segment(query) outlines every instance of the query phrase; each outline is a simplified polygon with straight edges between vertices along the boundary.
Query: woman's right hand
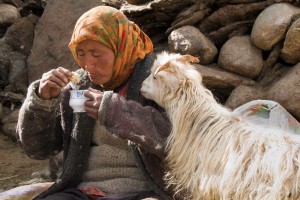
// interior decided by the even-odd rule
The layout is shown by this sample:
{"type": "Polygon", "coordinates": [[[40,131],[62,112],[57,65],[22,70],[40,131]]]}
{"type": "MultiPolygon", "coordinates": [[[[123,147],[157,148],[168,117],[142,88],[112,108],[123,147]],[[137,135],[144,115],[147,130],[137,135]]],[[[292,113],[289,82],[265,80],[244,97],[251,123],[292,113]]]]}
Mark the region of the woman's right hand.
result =
{"type": "Polygon", "coordinates": [[[58,67],[58,68],[51,70],[48,72],[43,74],[41,79],[40,82],[38,93],[38,96],[43,99],[45,100],[49,100],[56,97],[60,94],[61,89],[67,85],[69,81],[69,79],[72,75],[71,71],[62,67],[58,67]]]}

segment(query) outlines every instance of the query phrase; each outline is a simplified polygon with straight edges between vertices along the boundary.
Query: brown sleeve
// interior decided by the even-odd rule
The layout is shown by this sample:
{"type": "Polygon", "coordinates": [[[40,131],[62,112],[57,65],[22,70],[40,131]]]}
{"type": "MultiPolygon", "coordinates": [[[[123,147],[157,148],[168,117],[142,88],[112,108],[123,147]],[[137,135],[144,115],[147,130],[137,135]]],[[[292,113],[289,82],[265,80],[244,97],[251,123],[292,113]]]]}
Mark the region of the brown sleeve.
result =
{"type": "Polygon", "coordinates": [[[165,143],[171,129],[171,125],[169,120],[165,113],[159,111],[152,107],[148,106],[143,106],[139,103],[134,101],[127,100],[115,93],[111,92],[105,92],[103,98],[99,111],[99,118],[100,122],[106,126],[106,128],[118,137],[129,140],[137,144],[147,151],[153,153],[162,158],[164,155],[165,143]]]}
{"type": "Polygon", "coordinates": [[[22,148],[27,155],[32,158],[37,159],[44,159],[56,154],[62,149],[62,131],[61,127],[59,123],[60,119],[60,115],[56,110],[59,104],[59,100],[43,100],[39,98],[36,94],[36,88],[39,82],[34,82],[28,89],[27,96],[19,112],[18,122],[16,130],[18,140],[22,148]]]}

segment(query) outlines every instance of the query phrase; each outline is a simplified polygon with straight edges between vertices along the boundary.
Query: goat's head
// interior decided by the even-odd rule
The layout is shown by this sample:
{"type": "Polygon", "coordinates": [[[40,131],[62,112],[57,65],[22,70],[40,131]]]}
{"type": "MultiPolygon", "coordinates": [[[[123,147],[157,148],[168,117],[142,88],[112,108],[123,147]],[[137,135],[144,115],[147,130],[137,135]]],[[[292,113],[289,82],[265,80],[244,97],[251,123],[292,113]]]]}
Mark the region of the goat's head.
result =
{"type": "Polygon", "coordinates": [[[141,92],[145,97],[154,101],[161,106],[165,107],[164,103],[166,98],[171,95],[176,95],[179,89],[183,87],[187,80],[193,80],[191,81],[201,82],[202,78],[201,76],[191,63],[192,62],[199,62],[198,59],[190,55],[183,55],[172,53],[162,52],[161,54],[157,55],[157,59],[155,60],[151,70],[151,73],[148,78],[144,81],[142,85],[141,92]]]}

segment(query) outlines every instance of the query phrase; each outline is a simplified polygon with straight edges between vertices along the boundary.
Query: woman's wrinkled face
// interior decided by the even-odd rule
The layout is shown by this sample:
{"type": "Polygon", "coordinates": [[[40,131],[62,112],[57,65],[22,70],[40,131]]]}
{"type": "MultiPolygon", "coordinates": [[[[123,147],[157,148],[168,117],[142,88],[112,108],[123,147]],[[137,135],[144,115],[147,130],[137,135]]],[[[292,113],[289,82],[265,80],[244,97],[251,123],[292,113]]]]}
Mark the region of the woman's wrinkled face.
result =
{"type": "Polygon", "coordinates": [[[86,40],[78,44],[76,50],[79,63],[79,64],[88,74],[90,78],[93,83],[99,85],[107,83],[111,78],[113,73],[113,69],[115,58],[115,56],[113,50],[102,44],[96,41],[90,40],[86,40]]]}

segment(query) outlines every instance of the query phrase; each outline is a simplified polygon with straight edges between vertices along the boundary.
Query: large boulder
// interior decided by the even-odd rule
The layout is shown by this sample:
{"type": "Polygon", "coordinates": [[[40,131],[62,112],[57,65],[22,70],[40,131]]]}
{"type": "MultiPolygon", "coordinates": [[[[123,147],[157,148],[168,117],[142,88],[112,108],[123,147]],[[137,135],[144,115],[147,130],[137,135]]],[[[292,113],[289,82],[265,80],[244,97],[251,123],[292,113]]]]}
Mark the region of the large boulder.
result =
{"type": "Polygon", "coordinates": [[[255,21],[252,29],[251,36],[252,40],[255,45],[261,49],[266,51],[271,50],[274,45],[278,42],[285,37],[286,30],[287,30],[294,15],[300,13],[300,8],[294,6],[288,3],[277,3],[279,4],[274,4],[268,7],[262,11],[255,21]]]}
{"type": "Polygon", "coordinates": [[[263,92],[259,89],[253,86],[249,86],[241,85],[234,89],[226,101],[225,106],[230,107],[228,108],[234,109],[244,104],[253,100],[260,99],[264,99],[264,97],[263,92]]]}
{"type": "MultiPolygon", "coordinates": [[[[1,87],[7,83],[8,83],[8,79],[10,68],[10,60],[4,56],[0,56],[0,81],[2,82],[1,87]]],[[[3,44],[0,40],[0,45],[3,44]]],[[[0,53],[1,51],[1,46],[0,48],[0,53]]]]}
{"type": "Polygon", "coordinates": [[[166,36],[165,32],[169,27],[172,22],[176,17],[178,12],[182,11],[183,9],[188,7],[194,4],[195,0],[149,0],[151,1],[145,0],[137,0],[140,2],[142,1],[146,3],[135,5],[130,4],[125,0],[123,1],[125,2],[121,5],[120,10],[123,11],[126,16],[140,26],[140,27],[153,41],[157,40],[158,41],[166,36]]]}
{"type": "Polygon", "coordinates": [[[28,67],[29,83],[41,77],[43,73],[60,66],[73,70],[77,69],[78,66],[68,48],[68,44],[70,40],[76,21],[83,13],[92,8],[104,4],[98,0],[83,1],[65,0],[63,1],[49,1],[44,11],[35,28],[33,46],[30,54],[27,60],[28,67]]]}
{"type": "Polygon", "coordinates": [[[29,16],[18,19],[13,25],[9,27],[3,38],[4,41],[8,44],[15,50],[25,54],[25,55],[29,55],[30,52],[32,47],[32,43],[34,35],[34,28],[39,18],[35,15],[29,15],[29,16]]]}
{"type": "Polygon", "coordinates": [[[287,62],[293,64],[300,62],[300,18],[299,18],[292,24],[287,33],[286,36],[284,43],[283,49],[281,51],[281,57],[287,62]]]}
{"type": "Polygon", "coordinates": [[[229,39],[221,48],[218,60],[218,64],[223,68],[230,71],[235,73],[246,77],[253,78],[257,77],[261,71],[264,63],[262,53],[262,51],[255,46],[251,41],[250,36],[236,36],[229,39]]]}
{"type": "Polygon", "coordinates": [[[3,124],[2,130],[5,135],[6,135],[14,141],[18,140],[17,139],[16,134],[16,126],[18,119],[19,109],[16,109],[1,119],[1,121],[3,124]]]}
{"type": "Polygon", "coordinates": [[[9,4],[1,3],[0,1],[0,27],[7,27],[14,23],[15,21],[21,17],[21,16],[17,8],[17,7],[14,6],[9,4]]]}
{"type": "Polygon", "coordinates": [[[14,51],[13,50],[12,47],[4,42],[4,41],[1,37],[0,42],[0,78],[1,88],[8,83],[9,76],[10,70],[11,59],[9,54],[14,51]]]}
{"type": "Polygon", "coordinates": [[[203,82],[206,87],[215,89],[219,89],[223,90],[225,89],[232,90],[236,87],[240,85],[244,85],[251,86],[255,85],[255,81],[252,80],[248,78],[244,77],[238,75],[224,70],[215,64],[204,66],[198,64],[194,64],[194,65],[198,71],[199,71],[203,78],[203,82]]]}
{"type": "Polygon", "coordinates": [[[5,91],[10,92],[17,93],[21,94],[26,95],[27,91],[28,83],[27,69],[26,60],[26,56],[18,52],[11,52],[10,54],[9,52],[10,62],[10,69],[8,78],[9,80],[9,86],[8,84],[5,88],[5,91]]]}
{"type": "Polygon", "coordinates": [[[184,26],[182,27],[177,29],[171,32],[171,33],[168,38],[169,48],[170,46],[171,51],[177,52],[183,54],[189,54],[200,58],[200,63],[203,64],[211,64],[215,59],[218,53],[218,50],[212,42],[203,34],[196,28],[192,26],[184,26]]]}
{"type": "Polygon", "coordinates": [[[31,51],[32,44],[35,24],[36,24],[39,18],[35,15],[29,15],[29,16],[18,19],[14,24],[9,27],[1,41],[4,44],[9,47],[0,50],[2,53],[2,59],[0,55],[0,70],[5,76],[1,77],[0,79],[5,81],[1,87],[5,86],[5,91],[21,93],[26,95],[28,85],[27,66],[27,62],[26,64],[27,57],[31,51]],[[5,69],[10,69],[6,74],[5,69]],[[4,62],[7,60],[9,62],[4,62]],[[8,80],[10,82],[5,82],[8,80]],[[5,66],[1,66],[2,64],[5,66]]]}

